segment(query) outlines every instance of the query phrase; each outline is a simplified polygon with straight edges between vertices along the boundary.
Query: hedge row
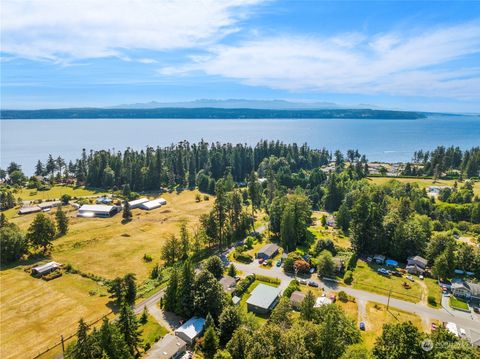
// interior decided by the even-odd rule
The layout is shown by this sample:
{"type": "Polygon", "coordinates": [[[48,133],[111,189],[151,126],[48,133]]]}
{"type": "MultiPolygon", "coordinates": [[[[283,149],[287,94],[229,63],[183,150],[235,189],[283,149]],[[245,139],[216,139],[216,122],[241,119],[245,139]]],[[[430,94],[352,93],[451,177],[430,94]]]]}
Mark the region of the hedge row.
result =
{"type": "Polygon", "coordinates": [[[253,282],[254,282],[256,278],[255,274],[251,274],[246,277],[238,282],[236,286],[235,293],[235,295],[239,297],[245,293],[253,282]]]}

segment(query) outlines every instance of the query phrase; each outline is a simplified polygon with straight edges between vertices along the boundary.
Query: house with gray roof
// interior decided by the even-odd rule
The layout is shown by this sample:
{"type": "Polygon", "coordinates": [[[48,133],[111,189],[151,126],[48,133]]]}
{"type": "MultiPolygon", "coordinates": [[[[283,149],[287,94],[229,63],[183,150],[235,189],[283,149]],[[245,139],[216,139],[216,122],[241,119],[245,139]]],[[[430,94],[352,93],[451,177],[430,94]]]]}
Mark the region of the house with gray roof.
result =
{"type": "Polygon", "coordinates": [[[270,243],[261,248],[257,253],[257,257],[258,259],[262,258],[265,260],[267,260],[274,257],[278,254],[280,247],[274,243],[270,243]]]}
{"type": "Polygon", "coordinates": [[[295,291],[291,294],[290,299],[291,303],[293,308],[299,310],[306,296],[306,294],[300,291],[295,291]]]}
{"type": "Polygon", "coordinates": [[[407,260],[407,264],[406,269],[408,273],[413,274],[419,275],[423,275],[426,269],[428,262],[427,260],[419,256],[412,256],[414,257],[409,257],[407,260]]]}
{"type": "Polygon", "coordinates": [[[480,301],[480,284],[475,283],[471,282],[456,282],[451,284],[451,289],[454,296],[462,298],[468,300],[480,301]]]}
{"type": "Polygon", "coordinates": [[[145,356],[146,359],[176,359],[181,358],[186,351],[186,347],[187,343],[182,339],[177,336],[168,333],[159,341],[155,343],[145,356]]]}
{"type": "Polygon", "coordinates": [[[255,312],[261,314],[266,314],[270,312],[278,303],[281,292],[279,288],[274,287],[261,283],[252,291],[250,296],[247,301],[247,310],[255,312]]]}

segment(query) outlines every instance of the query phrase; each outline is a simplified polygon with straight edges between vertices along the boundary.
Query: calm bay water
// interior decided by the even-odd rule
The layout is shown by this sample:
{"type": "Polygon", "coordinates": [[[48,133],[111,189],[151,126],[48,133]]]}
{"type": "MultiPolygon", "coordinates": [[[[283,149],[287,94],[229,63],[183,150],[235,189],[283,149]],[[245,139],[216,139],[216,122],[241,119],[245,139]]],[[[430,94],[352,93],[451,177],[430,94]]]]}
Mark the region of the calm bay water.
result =
{"type": "Polygon", "coordinates": [[[122,150],[128,147],[141,150],[147,146],[164,146],[183,140],[196,142],[202,139],[209,142],[226,142],[254,144],[262,139],[283,141],[289,143],[308,143],[311,147],[337,150],[357,149],[370,160],[393,162],[410,160],[414,151],[420,149],[430,150],[439,145],[455,145],[464,149],[480,145],[480,117],[435,115],[422,120],[373,120],[341,119],[285,120],[216,120],[116,119],[72,120],[0,120],[1,146],[0,167],[5,168],[11,160],[20,163],[27,174],[31,174],[38,159],[45,160],[50,152],[55,157],[59,155],[68,160],[79,158],[82,148],[89,150],[109,149],[122,150]]]}

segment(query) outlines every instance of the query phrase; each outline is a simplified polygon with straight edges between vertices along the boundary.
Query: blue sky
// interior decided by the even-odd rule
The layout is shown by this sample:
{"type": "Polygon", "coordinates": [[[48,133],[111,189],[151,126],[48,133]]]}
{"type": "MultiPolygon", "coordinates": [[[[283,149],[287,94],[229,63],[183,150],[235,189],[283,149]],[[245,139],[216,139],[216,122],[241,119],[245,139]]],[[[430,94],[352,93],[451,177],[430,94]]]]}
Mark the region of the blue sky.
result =
{"type": "Polygon", "coordinates": [[[1,16],[1,108],[39,108],[101,106],[153,101],[168,102],[201,99],[282,99],[298,101],[327,101],[345,105],[370,104],[382,107],[431,111],[480,112],[480,1],[454,1],[375,1],[173,0],[169,1],[139,0],[102,1],[98,0],[47,0],[41,1],[3,0],[1,16]]]}

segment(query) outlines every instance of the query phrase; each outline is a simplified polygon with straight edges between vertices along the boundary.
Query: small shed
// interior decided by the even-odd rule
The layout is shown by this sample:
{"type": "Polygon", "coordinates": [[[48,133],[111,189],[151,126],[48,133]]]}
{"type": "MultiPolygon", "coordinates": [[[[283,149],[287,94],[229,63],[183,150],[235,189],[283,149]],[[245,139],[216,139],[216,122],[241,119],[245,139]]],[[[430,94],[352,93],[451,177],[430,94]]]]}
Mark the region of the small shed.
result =
{"type": "Polygon", "coordinates": [[[240,303],[241,299],[241,298],[237,296],[233,296],[232,298],[232,302],[234,305],[238,305],[240,303]]]}
{"type": "Polygon", "coordinates": [[[55,271],[61,267],[61,264],[53,261],[46,263],[46,264],[34,267],[31,270],[31,274],[34,276],[42,276],[50,273],[54,271],[55,271]]]}
{"type": "Polygon", "coordinates": [[[259,284],[252,292],[246,303],[248,310],[261,314],[266,314],[270,312],[277,304],[279,300],[280,292],[281,292],[279,288],[274,287],[263,284],[259,284]]]}
{"type": "Polygon", "coordinates": [[[290,299],[293,309],[294,308],[298,310],[301,306],[306,296],[306,294],[300,291],[295,291],[291,294],[290,299]]]}
{"type": "Polygon", "coordinates": [[[279,246],[273,243],[270,243],[261,248],[257,254],[257,258],[262,258],[265,260],[267,260],[277,255],[279,251],[279,246]]]}
{"type": "Polygon", "coordinates": [[[378,264],[384,264],[386,257],[384,255],[376,254],[375,256],[374,254],[373,260],[378,264]]]}
{"type": "Polygon", "coordinates": [[[192,317],[185,323],[175,330],[175,335],[185,341],[187,344],[192,345],[197,337],[199,337],[203,330],[205,323],[205,319],[200,317],[192,317]]]}
{"type": "Polygon", "coordinates": [[[168,333],[159,341],[155,343],[145,356],[146,359],[165,359],[180,358],[181,355],[186,352],[186,348],[187,344],[184,340],[177,336],[168,333]]]}

